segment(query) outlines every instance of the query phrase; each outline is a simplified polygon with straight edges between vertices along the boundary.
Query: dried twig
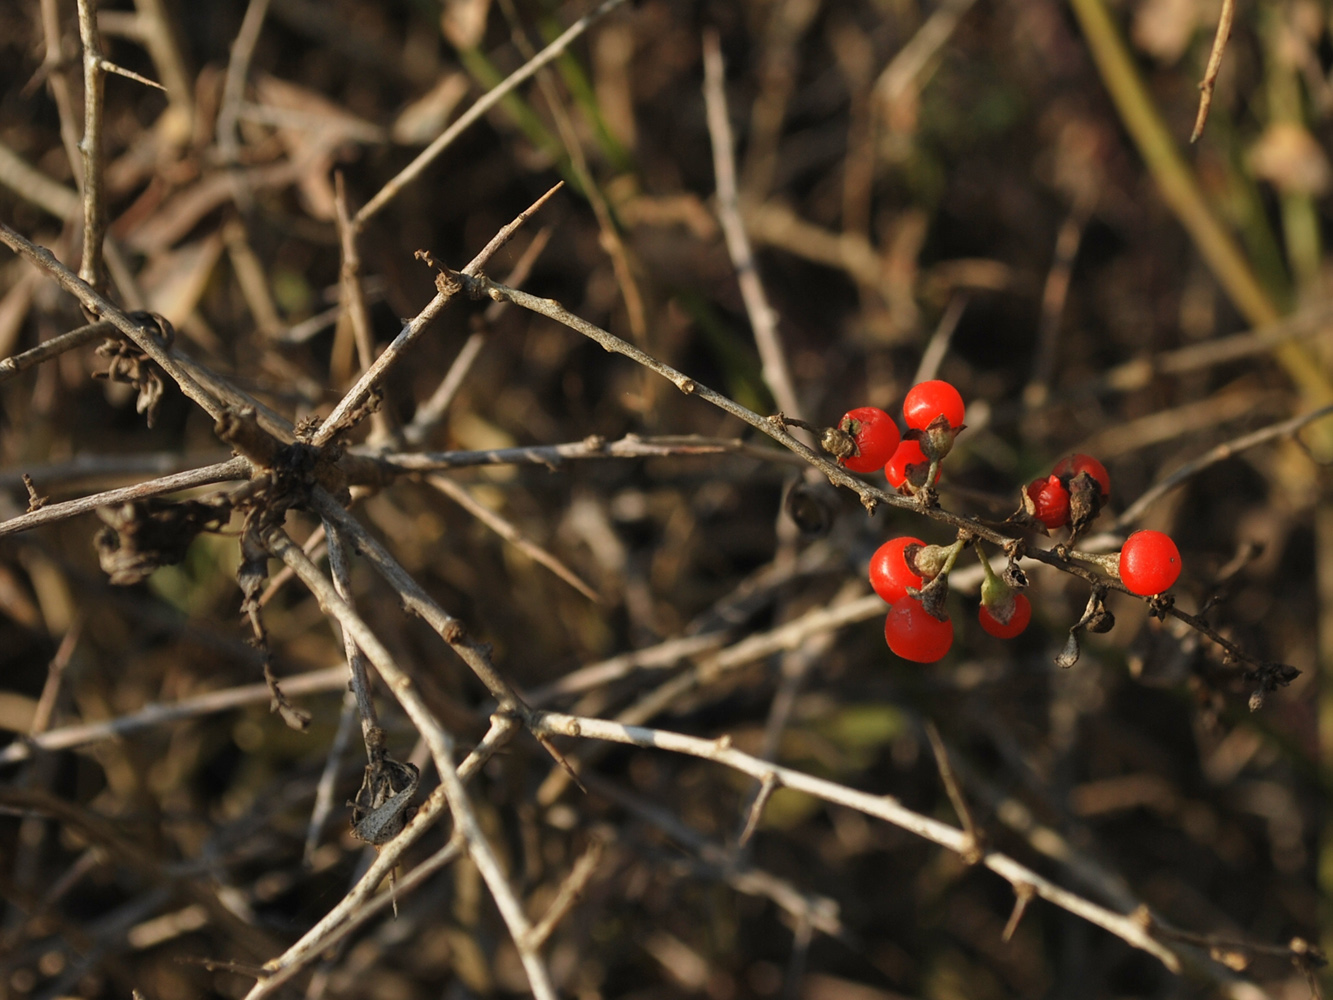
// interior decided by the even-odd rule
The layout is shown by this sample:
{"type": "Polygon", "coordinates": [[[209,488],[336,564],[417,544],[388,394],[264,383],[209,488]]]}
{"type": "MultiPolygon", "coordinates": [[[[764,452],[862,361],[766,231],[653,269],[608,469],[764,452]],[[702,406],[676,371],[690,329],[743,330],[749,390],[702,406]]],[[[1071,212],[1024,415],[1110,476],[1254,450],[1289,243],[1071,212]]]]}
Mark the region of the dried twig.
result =
{"type": "Polygon", "coordinates": [[[6,225],[0,222],[0,241],[49,273],[87,309],[101,318],[109,321],[177,382],[182,391],[216,420],[221,414],[222,408],[214,397],[208,392],[172,358],[168,350],[158,339],[159,332],[155,324],[134,321],[95,290],[92,286],[69,270],[46,249],[32,243],[6,225]]]}
{"type": "Polygon", "coordinates": [[[597,868],[604,853],[605,847],[602,841],[594,839],[573,866],[541,920],[531,928],[529,943],[532,947],[541,947],[558,924],[576,903],[580,895],[597,868]]]}
{"type": "MultiPolygon", "coordinates": [[[[359,412],[370,395],[386,376],[389,370],[459,290],[458,285],[441,283],[440,289],[434,297],[399,333],[345,395],[312,437],[312,443],[319,445],[327,443],[349,426],[353,417],[359,412]]],[[[488,261],[512,236],[563,185],[557,184],[496,234],[462,271],[467,276],[478,274],[488,261]]]]}
{"type": "Polygon", "coordinates": [[[1226,460],[1250,448],[1294,434],[1309,424],[1333,413],[1333,404],[1247,434],[1216,446],[1197,458],[1180,467],[1139,496],[1116,520],[1114,528],[1122,529],[1136,522],[1150,506],[1166,494],[1213,465],[1226,460]]]}
{"type": "Polygon", "coordinates": [[[100,320],[52,338],[29,350],[0,361],[0,383],[8,381],[24,371],[63,353],[116,333],[116,328],[110,321],[100,320]]]}
{"type": "MultiPolygon", "coordinates": [[[[240,144],[235,130],[249,70],[249,64],[269,7],[269,0],[250,0],[240,28],[232,44],[216,125],[216,142],[224,164],[234,166],[238,163],[240,144]]],[[[238,185],[238,190],[249,190],[242,185],[238,185]]]]}
{"type": "MultiPolygon", "coordinates": [[[[613,442],[595,435],[578,442],[477,451],[402,453],[375,454],[375,462],[393,473],[421,473],[476,466],[523,464],[536,464],[554,470],[567,460],[627,459],[737,454],[761,460],[787,464],[804,464],[801,459],[787,452],[752,444],[736,438],[714,438],[691,435],[642,436],[630,434],[613,442]]],[[[354,449],[357,455],[369,454],[365,449],[354,449]]]]}
{"type": "MultiPolygon", "coordinates": [[[[267,684],[261,683],[219,690],[169,703],[149,704],[132,713],[99,722],[63,726],[14,742],[0,750],[0,767],[30,759],[36,753],[71,749],[173,722],[229,710],[246,705],[269,702],[272,692],[267,684]]],[[[290,697],[337,690],[346,684],[346,664],[282,678],[282,688],[290,697]]]]}
{"type": "Polygon", "coordinates": [[[803,413],[777,329],[777,315],[770,304],[759,277],[755,258],[741,218],[733,150],[734,144],[727,112],[725,88],[725,73],[719,41],[715,31],[705,32],[703,43],[705,78],[704,92],[717,188],[718,214],[760,355],[764,378],[781,412],[802,419],[803,413]]]}
{"type": "MultiPolygon", "coordinates": [[[[415,843],[442,816],[449,798],[443,785],[427,799],[397,837],[381,847],[375,859],[356,885],[322,918],[283,953],[265,963],[265,975],[246,996],[246,1000],[258,1000],[277,991],[296,974],[376,912],[391,904],[387,896],[376,900],[371,898],[382,881],[399,863],[408,847],[415,843]]],[[[456,769],[455,781],[466,782],[496,752],[508,743],[519,728],[515,720],[497,716],[482,741],[456,769]]],[[[468,846],[465,836],[458,832],[448,844],[399,883],[398,893],[405,894],[439,868],[462,855],[468,846]]]]}
{"type": "Polygon", "coordinates": [[[429,485],[455,502],[502,538],[595,603],[602,603],[602,599],[598,592],[560,559],[525,536],[512,522],[482,504],[462,485],[445,476],[439,475],[428,475],[425,480],[429,485]]]}
{"type": "Polygon", "coordinates": [[[468,852],[484,879],[516,945],[532,989],[538,1000],[554,1000],[555,994],[549,973],[536,950],[527,944],[531,926],[505,874],[482,831],[453,762],[454,740],[423,701],[414,683],[356,612],[338,595],[332,583],[319,572],[296,544],[278,528],[267,532],[264,541],[271,552],[289,566],[369,658],[427,743],[442,784],[441,788],[457,829],[466,842],[468,852]]]}
{"type": "MultiPolygon", "coordinates": [[[[967,833],[905,808],[893,797],[872,795],[761,760],[731,747],[728,737],[711,740],[639,726],[628,726],[604,720],[539,711],[534,713],[529,725],[548,736],[564,736],[613,742],[683,754],[715,762],[760,780],[771,772],[782,785],[891,823],[962,856],[970,849],[971,841],[967,833]]],[[[1015,886],[1030,885],[1037,895],[1104,929],[1157,958],[1172,972],[1179,972],[1182,963],[1174,951],[1147,932],[1132,916],[1117,914],[1060,887],[1004,854],[987,850],[980,862],[1015,886]]]]}
{"type": "MultiPolygon", "coordinates": [[[[417,408],[410,423],[402,429],[402,438],[409,445],[420,446],[430,432],[443,418],[486,341],[489,330],[508,304],[497,302],[489,306],[482,315],[477,326],[466,341],[438,386],[428,399],[417,408]]],[[[508,275],[505,283],[520,288],[525,282],[533,266],[549,241],[553,231],[548,225],[536,234],[508,275]]]]}
{"type": "Polygon", "coordinates": [[[568,46],[603,16],[621,4],[625,0],[605,0],[599,6],[578,20],[540,52],[480,99],[454,122],[406,167],[387,183],[381,189],[369,202],[360,209],[352,221],[353,228],[359,230],[405,187],[418,177],[427,166],[464,131],[473,124],[504,97],[565,51],[568,46]]]}
{"type": "Polygon", "coordinates": [[[1200,101],[1195,123],[1189,141],[1194,144],[1201,137],[1210,111],[1216,80],[1219,73],[1225,48],[1230,37],[1235,8],[1235,0],[1222,0],[1222,4],[1217,28],[1204,75],[1199,85],[1200,93],[1200,101]]]}
{"type": "Polygon", "coordinates": [[[102,137],[104,68],[93,0],[77,0],[79,32],[83,50],[84,108],[84,132],[79,148],[82,160],[83,249],[79,273],[79,277],[94,289],[102,290],[104,283],[102,245],[106,219],[103,186],[102,137]]]}
{"type": "Polygon", "coordinates": [[[111,490],[65,502],[48,504],[40,509],[14,517],[0,523],[0,536],[16,533],[92,511],[97,508],[130,502],[216,483],[250,478],[251,466],[249,460],[239,457],[222,463],[164,477],[123,488],[111,490]]]}
{"type": "MultiPolygon", "coordinates": [[[[364,653],[344,630],[341,636],[350,674],[349,689],[355,700],[368,759],[374,760],[371,744],[371,733],[378,728],[378,719],[372,695],[364,653]]],[[[324,521],[322,526],[328,539],[327,550],[330,570],[334,585],[339,595],[350,604],[352,600],[351,591],[350,568],[343,535],[337,526],[324,521]]]]}

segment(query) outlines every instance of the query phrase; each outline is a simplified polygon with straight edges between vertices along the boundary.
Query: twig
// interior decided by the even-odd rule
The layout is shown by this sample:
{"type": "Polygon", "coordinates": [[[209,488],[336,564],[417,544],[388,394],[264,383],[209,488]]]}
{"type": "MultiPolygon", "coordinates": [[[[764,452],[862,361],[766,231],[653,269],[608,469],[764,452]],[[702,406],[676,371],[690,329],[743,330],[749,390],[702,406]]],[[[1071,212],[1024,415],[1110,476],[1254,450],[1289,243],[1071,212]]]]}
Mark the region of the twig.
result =
{"type": "Polygon", "coordinates": [[[130,870],[151,884],[178,891],[207,909],[211,921],[227,931],[243,949],[261,954],[276,946],[268,933],[248,923],[220,900],[217,888],[210,883],[186,879],[164,868],[161,858],[145,846],[121,833],[115,824],[91,809],[70,802],[44,790],[18,788],[0,783],[0,807],[45,815],[75,829],[89,842],[103,849],[110,858],[103,857],[103,863],[113,862],[117,868],[130,870]]]}
{"type": "Polygon", "coordinates": [[[531,927],[506,876],[485,837],[453,762],[453,739],[425,703],[411,678],[399,667],[388,650],[350,606],[339,597],[332,583],[320,573],[293,541],[278,527],[267,532],[264,540],[271,553],[293,568],[329,615],[333,616],[366,654],[415,725],[430,749],[455,826],[467,843],[468,852],[487,885],[513,940],[537,1000],[554,1000],[556,994],[548,971],[536,950],[526,945],[531,927]]]}
{"type": "Polygon", "coordinates": [[[162,0],[135,0],[140,38],[157,68],[168,97],[171,119],[169,128],[163,129],[170,141],[182,144],[191,137],[194,115],[194,92],[180,47],[168,19],[169,15],[162,0]]]}
{"type": "MultiPolygon", "coordinates": [[[[881,502],[908,509],[999,545],[1014,541],[976,519],[964,517],[871,487],[832,464],[786,432],[780,417],[766,419],[664,364],[604,330],[571,313],[554,300],[544,299],[502,286],[484,277],[467,280],[473,288],[494,298],[503,298],[553,319],[600,343],[607,350],[624,355],[665,377],[687,394],[696,395],[762,431],[785,446],[821,472],[834,484],[848,487],[857,493],[865,507],[871,511],[881,502]]],[[[1273,664],[1248,654],[1220,635],[1204,621],[1169,604],[1162,611],[1189,624],[1220,646],[1236,659],[1255,665],[1263,682],[1287,683],[1300,672],[1273,664]]],[[[1025,553],[1030,557],[1099,585],[1130,593],[1118,580],[1107,580],[1051,552],[1033,549],[1025,553]]]]}
{"type": "Polygon", "coordinates": [[[1055,372],[1060,331],[1075,261],[1096,197],[1090,186],[1085,186],[1078,193],[1057,234],[1053,258],[1042,293],[1041,302],[1042,307],[1032,374],[1023,392],[1024,406],[1035,407],[1042,405],[1050,395],[1050,384],[1055,372]]]}
{"type": "Polygon", "coordinates": [[[970,808],[952,767],[947,749],[934,721],[926,720],[925,728],[945,790],[963,827],[968,843],[961,856],[969,864],[976,864],[984,854],[984,837],[975,822],[970,808]]]}
{"type": "Polygon", "coordinates": [[[41,0],[41,10],[44,46],[44,56],[41,70],[58,110],[61,139],[72,174],[80,188],[83,183],[82,159],[79,150],[79,135],[77,131],[70,92],[69,81],[64,72],[67,65],[62,49],[62,31],[60,21],[60,9],[57,0],[41,0]]]}
{"type": "Polygon", "coordinates": [[[607,13],[621,4],[625,0],[605,0],[598,7],[578,20],[537,55],[482,97],[457,119],[403,170],[383,186],[379,192],[360,209],[352,221],[353,228],[359,230],[407,185],[416,179],[456,138],[509,93],[558,56],[594,23],[607,13]]]}
{"type": "Polygon", "coordinates": [[[602,840],[594,839],[577,861],[561,885],[554,899],[539,922],[532,927],[529,937],[529,945],[534,948],[542,946],[559,923],[574,905],[601,861],[605,848],[602,840]]]}
{"type": "Polygon", "coordinates": [[[874,85],[874,94],[881,107],[888,108],[900,101],[912,87],[919,87],[920,79],[954,31],[960,19],[976,0],[944,0],[920,27],[909,42],[902,47],[880,74],[874,85]]]}
{"type": "MultiPolygon", "coordinates": [[[[285,585],[295,579],[295,573],[286,566],[270,576],[268,583],[258,599],[258,603],[262,607],[268,604],[281,590],[285,585]]],[[[303,551],[314,561],[321,561],[327,554],[325,523],[321,521],[306,539],[302,546],[303,551]]]]}
{"type": "MultiPolygon", "coordinates": [[[[105,721],[65,726],[26,738],[19,739],[0,750],[0,766],[10,765],[30,758],[37,752],[51,752],[79,747],[168,723],[229,710],[245,705],[266,702],[272,698],[268,684],[260,683],[225,689],[169,703],[149,704],[135,712],[105,721]]],[[[345,664],[281,678],[282,688],[290,697],[340,689],[346,682],[346,668],[345,664]]]]}
{"type": "Polygon", "coordinates": [[[771,770],[763,778],[747,812],[747,817],[745,823],[737,840],[737,847],[743,847],[747,845],[757,828],[764,810],[772,795],[781,786],[777,777],[771,770]]]}
{"type": "Polygon", "coordinates": [[[587,779],[591,793],[606,798],[663,831],[698,857],[692,868],[703,868],[710,877],[724,880],[740,893],[769,900],[797,920],[804,920],[831,937],[845,939],[848,932],[840,920],[838,902],[828,897],[814,894],[735,856],[735,852],[703,835],[656,802],[647,800],[596,774],[588,774],[587,779]]]}
{"type": "Polygon", "coordinates": [[[880,504],[886,504],[915,512],[950,525],[967,530],[984,539],[1003,546],[1007,537],[973,518],[966,518],[935,507],[926,507],[916,500],[884,492],[855,477],[817,453],[787,432],[781,415],[766,418],[709,388],[595,325],[570,312],[555,300],[541,298],[497,283],[482,275],[477,279],[463,278],[473,294],[508,300],[563,324],[597,342],[606,350],[624,355],[669,380],[687,395],[695,395],[754,427],[786,447],[820,472],[834,484],[854,490],[867,510],[872,511],[880,504]]]}
{"type": "MultiPolygon", "coordinates": [[[[970,847],[970,837],[963,831],[908,809],[892,797],[873,795],[761,760],[732,748],[728,737],[708,740],[667,731],[619,724],[598,719],[535,711],[530,724],[535,730],[550,736],[565,736],[601,740],[689,755],[721,764],[760,780],[772,772],[782,785],[886,821],[962,856],[970,847]]],[[[1173,973],[1181,970],[1180,958],[1168,947],[1158,941],[1130,916],[1116,914],[1051,882],[1006,855],[987,850],[980,862],[1015,886],[1028,883],[1039,896],[1104,929],[1157,958],[1173,973]]]]}
{"type": "Polygon", "coordinates": [[[669,669],[684,660],[715,650],[726,641],[726,632],[710,632],[701,635],[677,637],[652,646],[619,655],[573,671],[550,683],[527,692],[527,701],[534,706],[546,704],[563,695],[571,695],[603,687],[636,671],[669,669]]]}
{"type": "MultiPolygon", "coordinates": [[[[569,167],[574,179],[585,195],[596,219],[603,247],[610,258],[622,298],[631,334],[637,342],[649,346],[649,320],[643,294],[636,279],[631,251],[626,245],[606,197],[589,167],[577,132],[549,70],[545,69],[536,74],[536,80],[569,159],[569,167]]],[[[536,55],[522,28],[521,22],[512,0],[500,0],[502,8],[511,25],[511,36],[519,52],[528,60],[536,55]]]]}
{"type": "Polygon", "coordinates": [[[1014,884],[1015,900],[1013,908],[1001,936],[1001,940],[1007,943],[1011,940],[1019,925],[1031,900],[1035,897],[1035,889],[1027,883],[1021,882],[1014,884]]]}
{"type": "MultiPolygon", "coordinates": [[[[428,304],[400,332],[344,396],[313,436],[312,443],[318,446],[327,443],[346,428],[354,414],[359,411],[369,396],[384,378],[388,371],[457,292],[459,286],[452,284],[442,287],[428,304]]],[[[461,272],[469,276],[478,274],[488,261],[512,236],[563,184],[557,184],[497,233],[461,272]]],[[[607,0],[614,3],[622,0],[607,0]]]]}
{"type": "Polygon", "coordinates": [[[716,31],[710,30],[703,35],[704,68],[705,72],[704,93],[717,189],[718,215],[760,355],[763,376],[780,411],[801,419],[803,414],[777,329],[777,317],[769,302],[759,277],[753,251],[741,220],[734,159],[734,143],[727,112],[723,59],[716,31]]]}
{"type": "MultiPolygon", "coordinates": [[[[312,505],[316,513],[345,532],[348,540],[397,591],[406,609],[420,617],[445,640],[473,671],[497,701],[502,712],[513,712],[525,720],[527,712],[522,700],[498,672],[490,661],[489,647],[476,641],[468,634],[460,621],[446,611],[426,593],[378,540],[321,488],[315,488],[312,497],[312,505]]],[[[358,645],[369,655],[370,651],[358,641],[358,645]]]]}
{"type": "Polygon", "coordinates": [[[0,523],[0,536],[12,534],[88,512],[100,507],[139,500],[220,482],[248,479],[251,472],[251,465],[248,459],[238,457],[226,462],[159,478],[128,487],[106,491],[66,502],[48,504],[38,510],[13,517],[0,523]]]}
{"type": "Polygon", "coordinates": [[[329,749],[326,761],[316,788],[315,800],[307,830],[302,859],[305,866],[310,867],[326,822],[334,807],[334,797],[337,780],[351,736],[354,721],[357,717],[357,701],[355,695],[349,691],[344,697],[338,725],[329,749]]]}
{"type": "Polygon", "coordinates": [[[1215,446],[1207,452],[1177,469],[1143,493],[1117,519],[1113,528],[1121,529],[1136,522],[1150,506],[1164,495],[1200,473],[1207,468],[1263,443],[1294,434],[1310,423],[1333,413],[1333,404],[1309,413],[1269,426],[1215,446]]]}
{"type": "MultiPolygon", "coordinates": [[[[223,162],[229,166],[235,166],[239,159],[239,143],[236,131],[236,125],[248,75],[250,61],[268,10],[269,0],[250,0],[240,28],[232,44],[215,131],[217,146],[223,162]]],[[[249,190],[239,185],[238,177],[238,190],[249,190]]]]}
{"type": "MultiPolygon", "coordinates": [[[[578,442],[471,451],[374,454],[376,462],[393,473],[422,473],[477,466],[521,464],[536,464],[554,470],[567,460],[631,459],[657,457],[684,457],[729,454],[743,455],[760,460],[788,464],[806,464],[788,452],[752,444],[737,438],[714,438],[690,435],[643,436],[628,434],[624,438],[609,442],[597,435],[578,442]]],[[[372,454],[365,449],[353,449],[358,456],[372,454]]]]}
{"type": "Polygon", "coordinates": [[[48,664],[48,674],[36,706],[28,734],[29,738],[46,732],[55,707],[64,674],[81,635],[82,627],[81,622],[76,620],[63,636],[55,654],[48,664]]]}
{"type": "Polygon", "coordinates": [[[0,360],[0,385],[23,372],[45,361],[98,339],[116,335],[117,329],[110,321],[100,320],[52,338],[25,352],[0,360]]]}
{"type": "MultiPolygon", "coordinates": [[[[427,400],[418,407],[410,423],[402,429],[402,438],[408,445],[419,446],[442,419],[467,376],[486,341],[489,328],[507,307],[507,303],[496,302],[487,307],[478,324],[462,347],[439,385],[427,400]]],[[[531,269],[549,241],[553,231],[549,226],[539,231],[525,250],[507,277],[506,284],[520,288],[526,281],[531,269]]]]}
{"type": "MultiPolygon", "coordinates": [[[[368,759],[373,762],[375,758],[371,744],[371,734],[378,726],[378,719],[371,691],[364,654],[348,634],[343,630],[341,636],[350,674],[350,690],[355,700],[368,759]]],[[[332,579],[339,596],[350,604],[352,600],[351,595],[350,569],[343,534],[336,525],[324,520],[322,525],[328,540],[327,552],[332,579]]]]}
{"type": "Polygon", "coordinates": [[[425,477],[428,484],[463,507],[470,514],[520,551],[550,571],[590,600],[599,604],[603,602],[600,594],[562,561],[527,537],[510,521],[479,502],[465,487],[443,475],[430,475],[425,477]]]}
{"type": "Polygon", "coordinates": [[[1190,138],[1190,143],[1195,143],[1201,137],[1210,111],[1216,80],[1219,73],[1224,52],[1231,33],[1235,4],[1235,0],[1222,0],[1222,4],[1217,29],[1203,78],[1199,84],[1200,100],[1195,123],[1190,138]]]}
{"type": "Polygon", "coordinates": [[[104,83],[100,39],[96,22],[95,0],[77,0],[78,21],[83,53],[84,107],[84,133],[79,147],[83,163],[81,196],[83,208],[83,246],[79,277],[94,289],[101,290],[105,283],[102,255],[102,243],[105,230],[106,209],[103,196],[102,128],[104,83]]]}
{"type": "Polygon", "coordinates": [[[951,297],[923,354],[912,380],[913,385],[936,378],[940,367],[949,348],[954,333],[968,305],[968,296],[964,294],[956,294],[951,297]]]}
{"type": "Polygon", "coordinates": [[[1328,962],[1322,953],[1303,938],[1295,937],[1286,945],[1277,945],[1233,939],[1213,934],[1200,934],[1179,929],[1166,924],[1152,915],[1149,929],[1160,939],[1193,945],[1205,949],[1214,960],[1230,966],[1227,960],[1231,954],[1247,955],[1260,955],[1289,958],[1300,967],[1311,968],[1324,967],[1328,962]]]}
{"type": "MultiPolygon", "coordinates": [[[[340,273],[340,303],[343,317],[349,326],[361,373],[367,371],[374,361],[374,346],[366,300],[360,277],[361,264],[356,235],[350,224],[343,175],[339,170],[335,175],[335,212],[342,257],[340,273]]],[[[377,409],[371,416],[372,424],[371,443],[377,443],[388,438],[388,427],[383,410],[377,409]]],[[[341,370],[343,353],[336,336],[334,348],[335,367],[341,370]]]]}
{"type": "MultiPolygon", "coordinates": [[[[257,983],[246,996],[246,1000],[258,1000],[278,990],[303,968],[371,916],[391,903],[389,897],[372,898],[380,883],[401,861],[407,849],[429,829],[443,813],[447,802],[446,790],[441,785],[423,804],[397,837],[381,846],[375,859],[354,887],[323,917],[283,953],[265,963],[266,976],[257,983]]],[[[461,782],[469,780],[492,755],[508,743],[520,728],[511,717],[493,717],[490,729],[474,751],[457,768],[456,779],[461,782]]],[[[404,894],[419,884],[430,874],[462,855],[465,850],[465,838],[457,833],[447,845],[400,881],[398,891],[404,894]]]]}
{"type": "MultiPolygon", "coordinates": [[[[780,659],[778,684],[770,703],[763,734],[763,740],[759,756],[766,760],[777,760],[784,732],[790,719],[803,684],[811,668],[822,660],[832,646],[836,632],[831,631],[813,635],[798,647],[784,652],[780,659]]],[[[752,791],[745,821],[737,840],[737,850],[744,850],[756,829],[764,808],[776,788],[776,783],[766,778],[752,791]]],[[[847,580],[843,583],[838,592],[828,604],[828,608],[838,608],[861,596],[863,589],[858,581],[847,580]]],[[[780,601],[776,610],[781,617],[786,617],[784,605],[780,601]]],[[[779,555],[774,564],[783,562],[779,555]]]]}
{"type": "Polygon", "coordinates": [[[221,415],[222,409],[218,402],[178,365],[169,352],[157,339],[154,326],[134,321],[56,259],[47,249],[35,245],[4,224],[0,222],[0,241],[52,275],[58,283],[77,298],[89,311],[110,322],[131,340],[161,368],[176,381],[184,394],[195,401],[215,420],[221,415]]]}
{"type": "MultiPolygon", "coordinates": [[[[752,635],[703,660],[688,670],[669,679],[617,715],[617,723],[635,725],[649,721],[677,701],[706,683],[718,680],[739,668],[779,652],[799,649],[811,638],[828,631],[884,614],[884,603],[877,595],[871,594],[835,608],[819,608],[769,631],[752,635]]],[[[541,804],[550,804],[567,788],[569,776],[562,771],[553,771],[536,795],[541,804]]]]}

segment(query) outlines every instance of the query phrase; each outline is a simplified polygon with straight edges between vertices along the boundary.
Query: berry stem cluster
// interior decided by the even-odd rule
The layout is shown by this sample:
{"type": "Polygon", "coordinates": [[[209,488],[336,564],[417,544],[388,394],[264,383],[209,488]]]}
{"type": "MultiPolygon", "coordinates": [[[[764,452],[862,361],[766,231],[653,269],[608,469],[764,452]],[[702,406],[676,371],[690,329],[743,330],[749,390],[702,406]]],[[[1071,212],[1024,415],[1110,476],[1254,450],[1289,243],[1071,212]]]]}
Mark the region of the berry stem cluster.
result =
{"type": "MultiPolygon", "coordinates": [[[[983,630],[1003,640],[1020,636],[1032,619],[1032,604],[1025,592],[1026,579],[1015,563],[1022,542],[971,519],[939,509],[934,488],[963,424],[966,408],[958,391],[947,382],[932,380],[909,389],[903,405],[904,432],[884,410],[863,406],[846,412],[835,427],[822,430],[820,443],[841,468],[864,474],[883,468],[890,484],[922,513],[958,528],[958,539],[950,546],[932,546],[915,537],[890,538],[873,555],[868,573],[873,589],[891,606],[885,622],[885,641],[896,655],[917,662],[936,662],[950,651],[955,633],[947,611],[948,577],[965,545],[975,546],[984,574],[977,620],[983,630]],[[982,548],[983,539],[1003,545],[1011,558],[1003,579],[994,572],[982,548]]],[[[1115,622],[1103,602],[1109,588],[1150,599],[1155,614],[1196,621],[1175,608],[1168,591],[1179,578],[1183,564],[1176,543],[1163,532],[1148,530],[1133,533],[1117,553],[1097,556],[1071,548],[1110,500],[1112,482],[1106,467],[1092,455],[1075,454],[1058,461],[1049,473],[1021,489],[1021,507],[1005,522],[1018,528],[1035,527],[1046,534],[1067,527],[1069,537],[1052,552],[1032,551],[1029,556],[1087,579],[1093,588],[1087,612],[1070,630],[1070,640],[1056,662],[1068,666],[1077,658],[1079,631],[1107,631],[1115,622]],[[1094,565],[1106,575],[1078,568],[1070,559],[1094,565]]],[[[1257,668],[1249,674],[1264,686],[1283,682],[1284,672],[1245,656],[1257,668]]],[[[1207,626],[1199,630],[1218,639],[1207,626]]]]}

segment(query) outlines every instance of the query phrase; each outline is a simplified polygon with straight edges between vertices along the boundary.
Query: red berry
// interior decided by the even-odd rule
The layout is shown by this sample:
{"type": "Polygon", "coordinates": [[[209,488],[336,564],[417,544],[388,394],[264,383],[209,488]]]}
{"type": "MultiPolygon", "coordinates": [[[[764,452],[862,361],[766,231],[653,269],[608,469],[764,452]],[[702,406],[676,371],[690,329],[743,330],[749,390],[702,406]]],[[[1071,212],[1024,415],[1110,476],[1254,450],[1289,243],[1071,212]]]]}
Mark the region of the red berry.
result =
{"type": "Polygon", "coordinates": [[[1007,623],[1002,623],[991,614],[991,610],[984,604],[979,607],[979,621],[984,630],[994,636],[1006,639],[1015,637],[1024,631],[1031,619],[1032,612],[1030,600],[1022,593],[1013,595],[1014,604],[1012,616],[1007,623]]]}
{"type": "Polygon", "coordinates": [[[839,428],[852,436],[856,446],[856,453],[840,459],[841,464],[850,471],[861,473],[874,472],[884,465],[892,456],[900,441],[900,432],[893,418],[883,410],[873,407],[860,407],[849,411],[840,419],[839,428]]]}
{"type": "Polygon", "coordinates": [[[1060,478],[1067,488],[1070,480],[1081,472],[1086,472],[1098,482],[1103,499],[1109,498],[1111,490],[1111,481],[1106,469],[1097,459],[1085,454],[1074,454],[1059,461],[1053,469],[1053,475],[1060,478]]]}
{"type": "Polygon", "coordinates": [[[948,652],[953,640],[953,626],[950,620],[939,621],[925,610],[917,598],[905,597],[890,608],[885,624],[885,638],[890,649],[900,657],[916,662],[927,663],[938,661],[948,652]]]}
{"type": "Polygon", "coordinates": [[[965,409],[961,395],[955,387],[943,380],[933,380],[914,385],[907,394],[903,406],[904,418],[909,427],[925,431],[937,417],[943,415],[951,427],[957,429],[963,425],[965,409]]]}
{"type": "MultiPolygon", "coordinates": [[[[916,440],[902,440],[886,464],[884,470],[889,483],[896,488],[902,487],[909,477],[909,468],[920,466],[913,485],[922,486],[929,467],[929,461],[916,440]]],[[[938,483],[940,472],[937,468],[935,482],[938,483]]]]}
{"type": "Polygon", "coordinates": [[[1031,499],[1034,508],[1033,515],[1049,529],[1055,529],[1068,524],[1070,517],[1069,493],[1057,475],[1052,475],[1045,479],[1039,478],[1033,481],[1026,489],[1027,496],[1031,499]]]}
{"type": "Polygon", "coordinates": [[[1177,547],[1170,537],[1160,531],[1142,530],[1131,535],[1122,547],[1119,564],[1121,580],[1132,593],[1142,596],[1153,596],[1168,590],[1178,579],[1182,567],[1181,558],[1177,547]]]}
{"type": "Polygon", "coordinates": [[[881,545],[873,555],[869,565],[869,579],[874,591],[890,605],[906,597],[908,587],[919,588],[923,585],[923,578],[912,571],[905,559],[905,548],[910,545],[925,545],[921,540],[910,537],[900,537],[888,541],[881,545]]]}

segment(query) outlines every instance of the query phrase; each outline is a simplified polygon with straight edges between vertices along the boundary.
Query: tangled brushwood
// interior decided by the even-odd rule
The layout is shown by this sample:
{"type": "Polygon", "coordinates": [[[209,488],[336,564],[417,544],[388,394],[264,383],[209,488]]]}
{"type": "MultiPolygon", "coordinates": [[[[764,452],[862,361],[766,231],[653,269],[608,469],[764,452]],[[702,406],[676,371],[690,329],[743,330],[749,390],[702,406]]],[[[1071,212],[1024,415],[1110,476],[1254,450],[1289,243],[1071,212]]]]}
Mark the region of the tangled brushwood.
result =
{"type": "Polygon", "coordinates": [[[1333,868],[1324,806],[1333,782],[1333,683],[1316,683],[1333,628],[1333,539],[1326,470],[1333,457],[1324,254],[1331,26],[1299,0],[1201,22],[1192,5],[1071,0],[732,3],[250,0],[245,4],[20,0],[0,16],[0,479],[0,728],[1,985],[12,997],[714,997],[1320,996],[1333,868]],[[1245,59],[1225,73],[1231,34],[1245,38],[1245,59]]]}

